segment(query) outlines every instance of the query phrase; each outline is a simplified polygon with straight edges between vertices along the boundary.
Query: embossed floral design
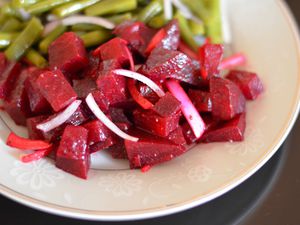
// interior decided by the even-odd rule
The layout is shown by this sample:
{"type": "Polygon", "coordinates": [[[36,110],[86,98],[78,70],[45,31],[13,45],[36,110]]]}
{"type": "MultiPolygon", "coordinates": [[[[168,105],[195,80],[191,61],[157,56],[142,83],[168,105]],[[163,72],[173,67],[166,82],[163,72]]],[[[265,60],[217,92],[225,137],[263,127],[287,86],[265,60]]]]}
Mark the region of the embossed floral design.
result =
{"type": "Polygon", "coordinates": [[[128,196],[127,197],[131,196],[136,192],[140,191],[141,190],[142,180],[137,179],[135,174],[129,174],[125,172],[121,172],[116,174],[112,174],[100,177],[98,184],[100,187],[105,188],[103,189],[107,192],[113,193],[114,197],[128,196]]]}
{"type": "Polygon", "coordinates": [[[26,164],[15,160],[14,167],[10,172],[10,175],[16,177],[16,183],[20,185],[27,185],[34,190],[39,190],[45,187],[55,187],[56,185],[56,180],[64,178],[63,177],[63,173],[58,170],[54,165],[50,163],[46,160],[40,160],[30,163],[26,163],[26,164]]]}
{"type": "Polygon", "coordinates": [[[262,132],[258,129],[257,129],[250,127],[246,129],[245,139],[244,141],[237,144],[233,143],[228,143],[226,144],[226,148],[228,148],[230,154],[237,154],[241,156],[245,156],[249,153],[254,153],[258,151],[262,148],[264,147],[264,140],[262,132]]]}
{"type": "Polygon", "coordinates": [[[189,170],[187,174],[188,177],[190,181],[197,183],[200,182],[204,182],[208,181],[212,174],[212,170],[206,166],[204,165],[201,165],[194,167],[189,170]]]}

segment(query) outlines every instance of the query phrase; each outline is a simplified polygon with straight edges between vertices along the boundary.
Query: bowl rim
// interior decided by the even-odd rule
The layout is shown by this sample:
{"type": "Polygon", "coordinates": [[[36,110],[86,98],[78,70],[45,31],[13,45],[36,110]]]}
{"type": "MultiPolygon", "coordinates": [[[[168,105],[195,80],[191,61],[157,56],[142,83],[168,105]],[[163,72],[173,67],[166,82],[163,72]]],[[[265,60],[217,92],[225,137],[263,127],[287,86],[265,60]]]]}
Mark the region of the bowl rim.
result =
{"type": "MultiPolygon", "coordinates": [[[[150,208],[141,210],[121,211],[116,212],[112,211],[102,211],[78,209],[70,207],[66,207],[33,198],[13,190],[1,184],[0,185],[0,194],[10,199],[19,203],[43,212],[54,214],[56,215],[79,219],[109,221],[115,221],[138,220],[163,216],[179,212],[198,206],[214,199],[220,196],[234,188],[246,180],[258,170],[275,154],[290,132],[295,123],[299,113],[300,107],[300,89],[299,87],[295,99],[295,104],[290,112],[290,114],[284,126],[279,133],[276,139],[268,149],[271,149],[271,151],[264,152],[259,161],[247,169],[247,173],[244,171],[235,177],[228,183],[220,187],[213,192],[201,197],[197,196],[187,200],[173,204],[160,207],[150,208]]],[[[284,0],[275,0],[275,2],[279,7],[288,24],[294,39],[295,45],[297,48],[297,60],[300,68],[300,40],[299,29],[291,11],[287,4],[284,0]]],[[[298,83],[300,83],[300,75],[298,78],[298,83]]]]}

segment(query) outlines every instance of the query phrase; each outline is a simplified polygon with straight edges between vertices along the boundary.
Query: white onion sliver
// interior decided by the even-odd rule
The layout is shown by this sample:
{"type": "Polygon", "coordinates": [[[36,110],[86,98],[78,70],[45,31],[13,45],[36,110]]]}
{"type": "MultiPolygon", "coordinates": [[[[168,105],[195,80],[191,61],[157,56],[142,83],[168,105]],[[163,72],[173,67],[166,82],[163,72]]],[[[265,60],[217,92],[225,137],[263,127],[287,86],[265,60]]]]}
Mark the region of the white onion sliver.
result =
{"type": "Polygon", "coordinates": [[[163,97],[165,94],[164,92],[157,84],[147,77],[139,73],[123,69],[115,69],[117,70],[113,70],[113,73],[117,75],[120,75],[135,79],[145,84],[153,90],[159,97],[163,97]]]}
{"type": "Polygon", "coordinates": [[[92,94],[90,93],[86,98],[86,102],[88,106],[95,116],[109,129],[117,135],[124,139],[131,140],[129,141],[137,142],[139,139],[135,137],[129,135],[124,132],[115,125],[101,110],[98,106],[92,94]]]}
{"type": "Polygon", "coordinates": [[[61,112],[57,114],[57,116],[46,122],[38,124],[37,127],[37,129],[47,132],[59,126],[68,120],[75,112],[80,105],[82,101],[80,100],[75,100],[75,101],[71,103],[68,107],[61,112]]]}
{"type": "Polygon", "coordinates": [[[164,16],[166,20],[171,20],[173,16],[173,13],[172,4],[171,0],[164,0],[164,16]]]}
{"type": "Polygon", "coordinates": [[[181,102],[181,110],[193,131],[194,135],[198,138],[200,138],[204,132],[205,130],[205,125],[200,115],[185,92],[177,81],[173,80],[170,80],[166,82],[167,87],[174,97],[181,102]]]}
{"type": "Polygon", "coordinates": [[[103,27],[107,29],[113,29],[115,28],[115,24],[108,20],[100,17],[86,16],[81,16],[77,15],[79,16],[73,16],[67,17],[63,19],[54,21],[49,23],[45,26],[44,32],[44,36],[48,34],[53,30],[59,25],[61,24],[67,26],[78,24],[80,23],[84,23],[97,25],[103,27]]]}

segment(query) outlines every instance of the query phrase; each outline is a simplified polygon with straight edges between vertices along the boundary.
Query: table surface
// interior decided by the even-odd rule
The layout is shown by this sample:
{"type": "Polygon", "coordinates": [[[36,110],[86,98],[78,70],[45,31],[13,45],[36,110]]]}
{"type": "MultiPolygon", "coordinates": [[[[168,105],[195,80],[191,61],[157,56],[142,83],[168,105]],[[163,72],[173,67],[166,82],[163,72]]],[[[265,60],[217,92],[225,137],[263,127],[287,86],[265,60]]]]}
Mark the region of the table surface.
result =
{"type": "MultiPolygon", "coordinates": [[[[298,136],[300,133],[300,117],[296,123],[292,131],[283,145],[267,164],[248,180],[233,190],[222,196],[204,205],[176,214],[160,218],[140,221],[122,222],[115,223],[83,221],[60,217],[37,211],[19,204],[0,196],[1,224],[12,225],[28,223],[32,225],[42,224],[45,225],[62,224],[67,225],[71,224],[75,225],[80,224],[90,225],[99,224],[107,225],[111,224],[130,225],[139,224],[144,225],[148,225],[156,223],[163,224],[189,225],[194,224],[217,225],[227,225],[231,224],[242,225],[264,225],[268,224],[277,225],[300,225],[300,215],[299,211],[300,205],[300,153],[299,149],[300,143],[298,136]]],[[[300,0],[286,0],[299,23],[300,24],[300,0]]]]}

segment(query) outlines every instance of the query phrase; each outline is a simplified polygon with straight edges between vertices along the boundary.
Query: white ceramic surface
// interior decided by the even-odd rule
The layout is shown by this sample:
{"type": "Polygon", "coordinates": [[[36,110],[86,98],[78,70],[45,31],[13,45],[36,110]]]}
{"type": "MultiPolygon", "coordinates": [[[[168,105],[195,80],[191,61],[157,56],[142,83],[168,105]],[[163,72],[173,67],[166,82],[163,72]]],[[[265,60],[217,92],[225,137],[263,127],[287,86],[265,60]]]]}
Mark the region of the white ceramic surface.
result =
{"type": "MultiPolygon", "coordinates": [[[[181,157],[163,165],[155,167],[145,174],[137,170],[127,170],[127,165],[123,163],[119,170],[108,170],[112,167],[109,160],[106,169],[98,170],[91,170],[87,181],[79,179],[56,168],[51,161],[42,160],[29,164],[23,164],[18,161],[19,152],[6,147],[4,143],[9,131],[6,125],[0,121],[0,161],[1,165],[0,176],[0,193],[19,202],[38,209],[56,214],[79,218],[102,220],[119,220],[149,218],[176,212],[204,203],[228,191],[249,177],[263,165],[275,152],[288,134],[298,114],[300,82],[299,65],[299,55],[300,49],[296,27],[287,9],[282,1],[272,0],[227,0],[228,12],[232,33],[234,50],[246,53],[249,60],[249,69],[258,72],[263,81],[266,91],[258,100],[247,104],[247,128],[244,142],[238,143],[224,143],[200,145],[181,157]]],[[[14,126],[3,111],[1,115],[7,124],[19,133],[25,132],[22,128],[14,126]]]]}

